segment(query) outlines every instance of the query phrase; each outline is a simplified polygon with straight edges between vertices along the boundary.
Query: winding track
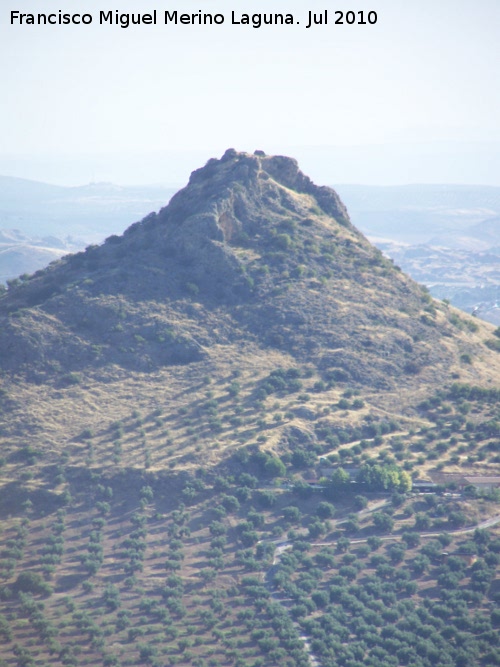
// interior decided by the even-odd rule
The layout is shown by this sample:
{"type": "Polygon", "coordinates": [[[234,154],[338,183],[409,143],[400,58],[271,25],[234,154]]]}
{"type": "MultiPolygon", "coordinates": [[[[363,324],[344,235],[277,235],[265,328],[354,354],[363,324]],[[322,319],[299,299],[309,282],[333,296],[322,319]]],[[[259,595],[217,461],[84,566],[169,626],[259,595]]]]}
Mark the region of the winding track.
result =
{"type": "MultiPolygon", "coordinates": [[[[284,542],[273,540],[268,541],[276,545],[272,565],[267,571],[264,576],[266,584],[270,591],[271,597],[277,602],[287,611],[287,608],[274,589],[271,582],[271,577],[273,572],[279,564],[283,553],[293,547],[293,542],[284,542]]],[[[471,533],[478,529],[485,529],[500,523],[500,514],[498,514],[474,525],[474,526],[456,530],[427,533],[420,533],[420,538],[428,538],[437,537],[443,533],[453,535],[461,535],[471,533]]],[[[293,620],[293,624],[299,632],[299,636],[304,645],[304,649],[308,656],[310,667],[321,667],[321,664],[317,656],[313,653],[307,636],[303,634],[302,630],[298,622],[293,620]]],[[[375,503],[369,508],[365,508],[357,513],[360,518],[379,509],[389,503],[387,499],[375,503]]],[[[379,538],[384,541],[394,540],[398,541],[402,539],[402,535],[390,535],[379,538]]],[[[337,540],[333,540],[329,542],[315,542],[313,546],[331,546],[335,544],[337,540]]],[[[352,539],[350,544],[359,544],[367,542],[367,538],[352,539]]],[[[342,521],[336,524],[341,525],[342,521]]]]}

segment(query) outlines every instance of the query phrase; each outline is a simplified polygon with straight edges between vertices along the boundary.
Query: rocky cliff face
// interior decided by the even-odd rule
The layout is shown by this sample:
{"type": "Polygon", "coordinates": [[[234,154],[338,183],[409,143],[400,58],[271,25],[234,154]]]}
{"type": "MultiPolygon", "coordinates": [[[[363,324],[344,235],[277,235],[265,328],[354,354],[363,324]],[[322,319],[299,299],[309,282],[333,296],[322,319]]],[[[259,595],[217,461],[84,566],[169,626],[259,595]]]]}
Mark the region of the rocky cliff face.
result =
{"type": "Polygon", "coordinates": [[[451,323],[445,306],[437,307],[423,289],[399,271],[351,225],[346,209],[333,189],[315,186],[299,169],[296,161],[288,157],[241,153],[231,149],[219,160],[213,159],[192,174],[188,185],[175,195],[168,206],[130,227],[122,236],[109,237],[104,244],[67,257],[35,274],[1,300],[0,364],[6,370],[44,379],[57,374],[111,366],[147,371],[164,366],[215,360],[222,346],[242,350],[247,346],[266,351],[274,349],[299,361],[312,363],[325,375],[375,387],[391,387],[397,378],[417,376],[438,383],[463,354],[477,354],[479,342],[451,323]]]}
{"type": "MultiPolygon", "coordinates": [[[[198,287],[216,297],[218,291],[228,298],[234,289],[240,297],[238,276],[245,268],[245,258],[238,254],[238,249],[251,248],[257,251],[267,251],[281,227],[287,228],[310,220],[311,208],[315,205],[322,213],[335,218],[347,227],[351,227],[346,210],[333,190],[315,186],[298,168],[297,161],[286,157],[268,157],[262,154],[250,155],[229,149],[220,160],[210,160],[207,165],[192,173],[188,186],[174,196],[169,206],[128,229],[123,240],[132,244],[135,234],[143,244],[145,239],[167,258],[175,258],[181,266],[189,267],[190,278],[199,281],[198,287]]],[[[278,243],[286,244],[286,239],[281,238],[278,243]]]]}

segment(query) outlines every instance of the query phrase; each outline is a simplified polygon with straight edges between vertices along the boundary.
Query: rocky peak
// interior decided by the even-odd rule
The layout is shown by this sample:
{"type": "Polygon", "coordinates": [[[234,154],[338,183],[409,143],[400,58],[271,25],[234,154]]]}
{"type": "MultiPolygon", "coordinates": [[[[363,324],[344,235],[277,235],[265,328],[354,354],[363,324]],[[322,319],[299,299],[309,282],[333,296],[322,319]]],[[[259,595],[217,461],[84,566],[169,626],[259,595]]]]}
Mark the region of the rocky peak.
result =
{"type": "MultiPolygon", "coordinates": [[[[303,212],[299,199],[293,197],[293,193],[308,195],[315,199],[318,207],[327,215],[332,216],[348,226],[349,222],[347,211],[335,191],[327,187],[318,187],[301,172],[295,159],[283,156],[268,156],[260,150],[252,154],[228,149],[220,160],[210,159],[205,166],[192,173],[188,185],[173,197],[169,205],[159,213],[158,223],[186,224],[186,219],[203,214],[204,218],[200,225],[210,237],[216,240],[230,242],[235,239],[236,231],[252,232],[251,219],[257,214],[269,214],[269,208],[288,208],[295,214],[303,212]]],[[[189,232],[193,233],[192,224],[188,224],[189,232]]]]}

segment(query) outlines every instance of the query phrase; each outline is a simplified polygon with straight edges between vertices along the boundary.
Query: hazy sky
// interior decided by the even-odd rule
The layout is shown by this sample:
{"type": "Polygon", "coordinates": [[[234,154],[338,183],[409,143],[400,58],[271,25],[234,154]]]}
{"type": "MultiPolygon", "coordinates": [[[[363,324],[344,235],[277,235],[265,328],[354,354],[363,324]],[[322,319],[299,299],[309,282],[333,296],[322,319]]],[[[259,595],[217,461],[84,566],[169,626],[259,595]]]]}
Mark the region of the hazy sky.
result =
{"type": "Polygon", "coordinates": [[[184,179],[184,170],[198,166],[201,157],[222,154],[227,147],[302,155],[310,170],[337,157],[335,168],[320,175],[338,181],[376,182],[378,158],[381,182],[460,181],[500,183],[498,160],[500,141],[500,0],[346,0],[342,3],[290,0],[208,0],[171,2],[147,0],[0,0],[0,129],[0,172],[58,182],[99,179],[136,182],[184,179]],[[94,20],[92,26],[10,26],[10,11],[57,13],[58,9],[70,13],[90,13],[94,20]],[[227,19],[223,26],[164,26],[163,10],[221,12],[227,19]],[[230,24],[233,9],[238,18],[243,12],[291,12],[301,25],[252,27],[230,24]],[[158,9],[159,25],[122,28],[116,25],[99,25],[99,12],[118,9],[122,12],[145,13],[158,9]],[[378,12],[377,25],[333,25],[335,7],[378,12]],[[318,13],[329,9],[329,25],[305,29],[308,10],[318,13]],[[157,173],[162,155],[181,156],[177,173],[172,165],[157,173]],[[391,146],[396,167],[391,171],[380,145],[391,146]],[[429,169],[441,149],[447,156],[441,168],[429,169]],[[457,141],[464,145],[463,170],[456,170],[461,153],[457,141]],[[425,159],[420,166],[418,155],[428,150],[426,179],[425,159]],[[343,178],[341,159],[347,164],[343,178]]]}

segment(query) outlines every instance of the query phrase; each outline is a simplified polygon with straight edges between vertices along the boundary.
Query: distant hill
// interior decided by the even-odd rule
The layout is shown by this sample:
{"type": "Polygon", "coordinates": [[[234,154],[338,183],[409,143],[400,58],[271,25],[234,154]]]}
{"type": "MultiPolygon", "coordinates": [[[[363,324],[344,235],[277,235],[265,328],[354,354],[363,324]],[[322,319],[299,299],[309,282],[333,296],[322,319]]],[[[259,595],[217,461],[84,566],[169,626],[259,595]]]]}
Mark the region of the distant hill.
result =
{"type": "Polygon", "coordinates": [[[371,237],[414,244],[430,243],[435,236],[444,233],[455,236],[473,225],[494,217],[500,213],[500,187],[488,186],[444,185],[374,186],[355,185],[338,185],[336,187],[361,231],[371,237]]]}
{"type": "Polygon", "coordinates": [[[81,249],[90,244],[100,242],[110,234],[122,232],[127,226],[168,201],[174,190],[164,186],[132,187],[121,187],[110,184],[100,183],[77,187],[61,187],[18,178],[0,176],[0,283],[24,273],[32,273],[65,254],[81,249]]]}
{"type": "Polygon", "coordinates": [[[175,190],[165,186],[124,187],[106,183],[97,183],[75,187],[61,187],[12,177],[0,176],[0,228],[16,229],[28,236],[34,237],[51,235],[64,240],[70,237],[75,242],[95,242],[113,233],[122,232],[125,227],[152,210],[157,208],[171,197],[175,190]]]}
{"type": "Polygon", "coordinates": [[[450,231],[443,233],[431,238],[429,245],[453,248],[457,248],[469,251],[482,252],[489,251],[500,256],[500,216],[488,218],[457,232],[450,231]]]}

